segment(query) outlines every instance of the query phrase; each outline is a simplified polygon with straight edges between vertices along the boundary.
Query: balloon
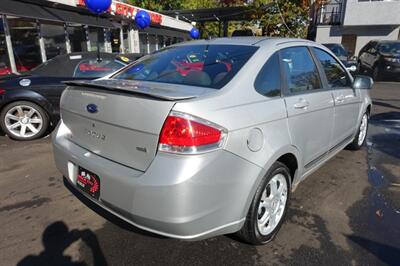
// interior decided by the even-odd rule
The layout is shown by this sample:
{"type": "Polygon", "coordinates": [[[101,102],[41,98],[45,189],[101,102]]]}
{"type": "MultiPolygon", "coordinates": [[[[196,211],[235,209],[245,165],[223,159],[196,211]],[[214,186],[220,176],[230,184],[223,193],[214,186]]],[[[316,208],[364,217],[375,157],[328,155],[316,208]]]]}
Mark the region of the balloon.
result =
{"type": "Polygon", "coordinates": [[[190,36],[194,39],[198,39],[200,35],[200,33],[198,29],[196,28],[192,28],[190,32],[190,36]]]}
{"type": "Polygon", "coordinates": [[[112,2],[112,0],[84,0],[86,7],[92,12],[96,14],[100,14],[108,10],[112,2]]]}
{"type": "Polygon", "coordinates": [[[150,26],[151,20],[150,15],[144,10],[139,10],[135,16],[135,22],[138,28],[143,29],[149,26],[150,26]]]}

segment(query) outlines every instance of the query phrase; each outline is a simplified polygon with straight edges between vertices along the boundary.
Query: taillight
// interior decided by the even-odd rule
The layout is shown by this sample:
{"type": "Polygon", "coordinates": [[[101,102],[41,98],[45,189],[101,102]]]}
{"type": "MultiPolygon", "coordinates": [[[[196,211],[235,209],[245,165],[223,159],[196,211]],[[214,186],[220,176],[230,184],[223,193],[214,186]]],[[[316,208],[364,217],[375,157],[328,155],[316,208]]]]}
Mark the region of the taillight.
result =
{"type": "Polygon", "coordinates": [[[5,90],[4,89],[0,89],[0,95],[5,93],[5,90]]]}
{"type": "Polygon", "coordinates": [[[159,144],[159,150],[167,152],[189,154],[195,154],[210,151],[222,147],[226,134],[226,130],[219,126],[210,122],[187,114],[176,112],[172,112],[165,121],[160,135],[159,144]]]}

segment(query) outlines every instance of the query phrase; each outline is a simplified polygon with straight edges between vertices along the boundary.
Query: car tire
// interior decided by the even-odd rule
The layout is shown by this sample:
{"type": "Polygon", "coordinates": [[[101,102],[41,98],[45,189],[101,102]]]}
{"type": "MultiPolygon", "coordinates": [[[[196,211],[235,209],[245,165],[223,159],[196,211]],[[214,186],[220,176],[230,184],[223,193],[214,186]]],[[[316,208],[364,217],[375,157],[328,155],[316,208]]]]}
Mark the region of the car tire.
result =
{"type": "Polygon", "coordinates": [[[382,76],[380,72],[378,67],[376,65],[373,69],[372,73],[372,77],[374,81],[378,81],[382,80],[382,76]]]}
{"type": "Polygon", "coordinates": [[[34,103],[27,101],[16,101],[5,106],[0,113],[0,125],[5,134],[7,134],[11,138],[17,140],[25,141],[30,140],[37,139],[41,137],[46,133],[49,126],[49,117],[45,110],[40,106],[34,103]]]}
{"type": "Polygon", "coordinates": [[[248,243],[256,245],[261,245],[270,242],[279,230],[284,220],[288,208],[288,204],[290,196],[290,172],[286,165],[279,162],[275,162],[263,178],[253,198],[244,224],[240,231],[236,233],[239,238],[248,243]],[[272,187],[275,187],[276,184],[276,193],[273,193],[272,187]],[[268,211],[266,206],[270,207],[268,211]]]}
{"type": "Polygon", "coordinates": [[[351,143],[346,147],[350,150],[358,150],[362,148],[365,143],[368,130],[369,115],[368,112],[365,112],[362,117],[361,120],[360,125],[358,128],[357,133],[354,138],[352,143],[351,143]]]}
{"type": "Polygon", "coordinates": [[[365,70],[360,61],[358,61],[357,68],[358,73],[362,74],[366,71],[365,70]]]}

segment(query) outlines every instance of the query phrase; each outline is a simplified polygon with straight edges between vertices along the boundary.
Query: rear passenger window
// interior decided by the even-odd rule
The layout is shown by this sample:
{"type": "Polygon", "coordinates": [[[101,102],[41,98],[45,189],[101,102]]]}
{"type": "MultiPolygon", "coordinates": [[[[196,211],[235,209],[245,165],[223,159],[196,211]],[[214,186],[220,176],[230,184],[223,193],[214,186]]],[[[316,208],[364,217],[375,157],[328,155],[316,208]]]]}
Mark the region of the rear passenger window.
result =
{"type": "Polygon", "coordinates": [[[255,88],[257,92],[265,96],[270,97],[279,96],[281,95],[280,84],[280,70],[279,57],[277,52],[270,57],[257,76],[255,83],[255,88]]]}
{"type": "Polygon", "coordinates": [[[325,74],[327,78],[328,84],[331,88],[334,87],[343,87],[350,86],[350,81],[346,72],[335,58],[326,52],[322,50],[317,48],[313,48],[313,50],[315,54],[322,66],[324,70],[325,74]]]}
{"type": "Polygon", "coordinates": [[[313,60],[309,51],[306,47],[292,47],[292,48],[281,49],[281,60],[285,71],[288,88],[290,93],[296,93],[306,91],[319,89],[321,88],[321,84],[318,72],[313,60]]]}

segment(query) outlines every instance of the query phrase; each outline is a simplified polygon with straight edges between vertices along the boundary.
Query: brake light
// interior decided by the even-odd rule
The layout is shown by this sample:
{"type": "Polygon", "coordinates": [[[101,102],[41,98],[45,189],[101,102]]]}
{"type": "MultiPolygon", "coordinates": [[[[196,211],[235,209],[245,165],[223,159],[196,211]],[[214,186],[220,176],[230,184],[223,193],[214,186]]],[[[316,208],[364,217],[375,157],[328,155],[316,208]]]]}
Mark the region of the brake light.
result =
{"type": "Polygon", "coordinates": [[[214,150],[221,147],[224,141],[226,134],[226,130],[223,128],[208,121],[191,116],[190,115],[176,112],[172,112],[165,121],[160,135],[159,144],[159,150],[161,151],[177,153],[192,154],[200,153],[214,150]]]}
{"type": "Polygon", "coordinates": [[[0,89],[0,95],[5,93],[5,90],[4,89],[0,89]]]}

